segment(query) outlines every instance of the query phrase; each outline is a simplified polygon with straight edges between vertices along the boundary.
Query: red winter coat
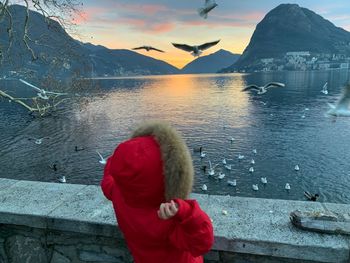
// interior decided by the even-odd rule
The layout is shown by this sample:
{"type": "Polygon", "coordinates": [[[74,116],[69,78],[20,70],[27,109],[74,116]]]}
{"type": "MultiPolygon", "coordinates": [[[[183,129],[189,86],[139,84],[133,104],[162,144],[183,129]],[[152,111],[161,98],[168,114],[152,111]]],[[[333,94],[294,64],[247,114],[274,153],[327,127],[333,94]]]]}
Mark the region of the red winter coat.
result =
{"type": "Polygon", "coordinates": [[[213,230],[211,222],[206,213],[202,211],[195,200],[184,200],[185,195],[189,195],[193,180],[193,171],[192,162],[187,148],[182,140],[174,130],[169,126],[157,123],[152,123],[142,127],[134,133],[134,138],[120,144],[107,162],[101,185],[104,194],[113,204],[119,227],[123,234],[136,263],[199,263],[204,261],[202,255],[209,251],[213,243],[213,230]],[[179,206],[177,214],[168,220],[159,219],[157,212],[161,203],[173,199],[179,206]]]}

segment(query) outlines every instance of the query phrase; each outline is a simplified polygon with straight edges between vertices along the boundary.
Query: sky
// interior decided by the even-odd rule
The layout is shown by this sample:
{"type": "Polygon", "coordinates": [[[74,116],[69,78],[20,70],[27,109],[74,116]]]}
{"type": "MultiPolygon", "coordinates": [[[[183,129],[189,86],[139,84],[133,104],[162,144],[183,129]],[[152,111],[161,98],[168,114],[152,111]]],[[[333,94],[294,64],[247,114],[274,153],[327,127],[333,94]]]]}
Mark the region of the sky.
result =
{"type": "Polygon", "coordinates": [[[350,32],[350,0],[314,0],[292,1],[287,2],[276,0],[216,0],[218,6],[209,13],[207,19],[203,19],[198,15],[197,10],[204,5],[205,0],[175,0],[171,1],[161,0],[154,1],[150,0],[84,0],[80,14],[75,16],[74,21],[77,25],[73,37],[85,42],[89,42],[96,45],[102,45],[112,49],[131,49],[138,46],[149,45],[165,51],[165,53],[153,51],[137,51],[138,53],[162,60],[176,67],[181,68],[194,59],[190,53],[175,48],[170,43],[197,45],[221,39],[216,46],[204,51],[203,55],[207,55],[222,49],[238,54],[242,53],[248,44],[257,24],[261,21],[268,12],[282,3],[295,3],[302,7],[308,8],[327,19],[337,26],[350,32]]]}

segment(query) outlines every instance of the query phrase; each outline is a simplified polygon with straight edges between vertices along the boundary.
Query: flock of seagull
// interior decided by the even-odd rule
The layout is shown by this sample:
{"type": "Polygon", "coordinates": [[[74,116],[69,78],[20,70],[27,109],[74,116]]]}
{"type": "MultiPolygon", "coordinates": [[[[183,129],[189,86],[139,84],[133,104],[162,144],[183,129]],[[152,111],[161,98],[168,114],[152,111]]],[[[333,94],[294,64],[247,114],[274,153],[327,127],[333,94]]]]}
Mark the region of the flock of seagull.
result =
{"type": "MultiPolygon", "coordinates": [[[[342,96],[338,100],[336,104],[328,104],[331,109],[326,112],[326,115],[337,117],[350,117],[350,83],[344,87],[342,96]]],[[[242,89],[243,92],[248,91],[255,91],[259,95],[265,94],[270,88],[281,88],[285,87],[285,83],[275,82],[270,82],[262,86],[258,86],[254,84],[246,87],[242,89]]],[[[208,162],[208,166],[204,165],[201,166],[201,170],[209,176],[217,180],[221,180],[225,178],[225,175],[222,168],[216,169],[220,164],[213,165],[209,159],[208,162]],[[219,170],[218,172],[215,170],[219,170]]],[[[305,190],[304,195],[308,200],[313,201],[317,201],[319,194],[312,194],[305,190]]],[[[194,149],[194,152],[199,152],[199,156],[202,161],[207,155],[205,151],[204,152],[202,146],[194,149]]],[[[222,159],[222,164],[225,171],[226,169],[229,173],[232,169],[232,165],[227,163],[226,157],[222,159]]],[[[328,81],[323,86],[320,92],[328,96],[328,81]]],[[[237,179],[229,180],[227,182],[228,186],[237,187],[237,179]]],[[[254,173],[254,168],[255,160],[251,158],[250,164],[249,173],[254,173]]],[[[266,177],[261,177],[260,180],[263,185],[266,185],[268,181],[266,177]]],[[[252,190],[257,191],[259,190],[259,184],[252,184],[252,190]]],[[[291,185],[287,182],[283,188],[288,191],[291,189],[291,185]]],[[[238,154],[237,158],[239,161],[244,159],[246,157],[242,154],[238,154]]],[[[201,191],[207,191],[208,187],[205,183],[201,187],[201,191]]],[[[293,167],[296,172],[300,170],[298,163],[293,167]]],[[[228,140],[232,143],[236,140],[233,137],[228,140]]],[[[257,155],[257,150],[253,148],[252,152],[257,155]]]]}
{"type": "MultiPolygon", "coordinates": [[[[220,163],[213,165],[209,158],[208,162],[208,166],[202,164],[201,169],[203,172],[208,174],[208,176],[217,180],[223,180],[226,176],[223,170],[230,172],[232,169],[232,164],[228,164],[228,159],[224,158],[223,157],[222,162],[223,168],[220,168],[220,163]]],[[[197,149],[192,149],[196,152],[199,152],[199,156],[202,162],[203,158],[207,158],[207,155],[202,146],[197,149]]],[[[254,168],[255,160],[252,158],[250,161],[250,167],[248,171],[252,174],[254,173],[254,168]]],[[[237,187],[237,179],[229,180],[227,182],[228,186],[237,187]]],[[[260,180],[263,185],[267,184],[267,177],[261,177],[260,180]]],[[[239,162],[240,161],[246,158],[243,154],[238,154],[237,158],[239,162]]],[[[259,190],[258,184],[253,184],[251,188],[255,191],[259,190]]],[[[207,191],[208,187],[205,183],[201,187],[201,191],[207,191]]],[[[289,191],[291,187],[289,183],[285,183],[285,189],[289,191]]],[[[295,165],[294,170],[299,172],[300,168],[299,165],[295,165]]],[[[257,153],[257,149],[253,149],[252,152],[255,156],[257,153]]],[[[230,138],[231,143],[234,143],[234,138],[230,138]]],[[[313,195],[309,193],[310,197],[313,195]]]]}
{"type": "MultiPolygon", "coordinates": [[[[350,83],[344,87],[343,95],[341,96],[336,104],[328,104],[330,108],[325,114],[336,117],[350,117],[350,83]]],[[[219,43],[220,39],[215,41],[193,46],[185,44],[172,43],[173,46],[190,53],[195,57],[200,56],[203,51],[219,43]]],[[[259,95],[265,94],[270,88],[281,88],[285,87],[285,83],[275,82],[270,82],[263,86],[250,85],[242,89],[242,91],[255,91],[259,95]]],[[[66,93],[60,93],[48,91],[37,87],[22,79],[19,79],[20,82],[34,89],[37,93],[37,97],[38,97],[44,100],[48,100],[50,96],[56,96],[69,95],[66,93]]],[[[213,165],[209,159],[208,161],[208,168],[205,164],[201,168],[201,170],[208,173],[209,176],[219,180],[226,178],[222,168],[217,174],[216,170],[219,164],[213,165]]],[[[216,0],[206,0],[204,7],[198,9],[198,14],[205,19],[207,18],[209,12],[217,6],[216,0]]],[[[147,45],[133,48],[133,50],[138,50],[143,49],[150,52],[152,50],[160,52],[164,52],[165,51],[147,45]]],[[[315,202],[319,196],[318,194],[312,194],[306,191],[303,193],[307,199],[315,202]]],[[[225,170],[230,171],[232,170],[232,165],[227,163],[227,161],[224,157],[222,164],[225,170]]],[[[42,138],[30,138],[27,140],[34,140],[34,143],[39,145],[42,144],[43,140],[48,138],[47,136],[42,138]]],[[[206,157],[206,154],[201,146],[199,149],[194,149],[195,152],[199,152],[201,160],[206,157]]],[[[100,159],[99,164],[106,165],[106,158],[102,156],[100,152],[96,151],[100,159]]],[[[328,95],[328,83],[326,82],[323,86],[321,92],[326,95],[328,95]]],[[[237,179],[232,180],[228,180],[227,184],[233,187],[237,187],[237,179]]],[[[254,173],[254,168],[255,160],[251,159],[250,164],[249,173],[254,173]]],[[[57,164],[53,164],[49,166],[53,171],[58,172],[57,164]]],[[[261,177],[260,180],[263,185],[266,185],[268,181],[266,177],[261,177]]],[[[253,184],[251,188],[255,191],[259,190],[259,184],[253,184]]],[[[66,179],[64,175],[57,180],[62,183],[66,183],[66,179]]],[[[288,191],[291,189],[290,183],[286,183],[284,188],[288,191]]],[[[204,192],[208,190],[207,184],[203,184],[201,188],[204,192]]],[[[239,154],[237,157],[239,161],[245,159],[244,155],[239,154]]],[[[82,147],[75,146],[75,150],[76,152],[84,150],[82,147]]],[[[294,170],[299,171],[300,169],[298,165],[295,165],[294,170]]],[[[252,149],[253,154],[257,154],[257,149],[252,149]]],[[[235,139],[233,138],[228,139],[233,143],[235,139]]]]}
{"type": "MultiPolygon", "coordinates": [[[[327,103],[330,108],[326,113],[326,115],[328,115],[336,117],[350,117],[350,83],[343,88],[343,93],[335,104],[327,103]]],[[[270,82],[262,86],[258,86],[254,84],[248,86],[243,89],[242,91],[246,91],[253,90],[259,95],[265,94],[268,90],[268,89],[272,88],[285,87],[285,83],[275,82],[270,82]]],[[[326,82],[323,86],[320,92],[326,95],[328,95],[328,82],[326,82]]],[[[308,108],[305,109],[308,110],[308,108]]]]}
{"type": "MultiPolygon", "coordinates": [[[[189,52],[195,57],[199,57],[202,53],[205,50],[219,43],[220,39],[215,41],[209,42],[203,44],[197,45],[180,44],[176,43],[172,43],[173,46],[184,51],[189,52]]],[[[205,0],[204,7],[198,9],[198,13],[202,18],[207,19],[208,15],[208,13],[216,7],[219,5],[214,1],[216,0],[205,0]]],[[[166,51],[147,45],[137,47],[131,49],[134,50],[142,50],[151,51],[151,50],[160,52],[164,53],[166,51]]]]}
{"type": "MultiPolygon", "coordinates": [[[[336,104],[332,104],[328,103],[331,109],[326,112],[326,115],[337,117],[350,117],[350,83],[344,87],[343,93],[336,104]]],[[[270,88],[281,88],[285,87],[285,83],[275,82],[270,82],[261,87],[254,84],[247,86],[241,90],[242,92],[251,91],[255,91],[259,95],[265,94],[270,88]]],[[[209,176],[219,180],[225,179],[225,175],[221,169],[216,175],[216,168],[220,165],[218,164],[213,165],[209,159],[208,161],[208,167],[204,165],[200,168],[205,172],[207,171],[209,176]]],[[[37,91],[37,96],[43,100],[47,100],[49,95],[53,94],[54,96],[66,95],[66,93],[59,93],[47,91],[39,88],[22,79],[18,79],[24,84],[31,87],[37,91]]],[[[39,145],[42,144],[44,140],[49,139],[49,137],[35,138],[31,137],[27,140],[33,140],[35,144],[39,145]]],[[[308,200],[316,201],[318,194],[311,194],[308,192],[303,193],[308,200]]],[[[201,159],[206,158],[206,153],[201,146],[193,151],[198,152],[201,159]]],[[[224,157],[222,164],[225,170],[232,171],[232,165],[227,163],[227,161],[224,157]]],[[[100,152],[96,150],[96,152],[100,159],[99,164],[106,165],[106,158],[102,156],[100,152]]],[[[251,158],[250,164],[249,173],[254,173],[254,168],[255,160],[251,158]]],[[[328,95],[328,83],[326,82],[323,86],[321,92],[326,95],[328,95]]],[[[227,184],[234,187],[238,185],[236,180],[228,180],[227,184]]],[[[49,166],[53,171],[58,172],[57,164],[53,164],[49,166]]],[[[266,177],[261,177],[260,180],[263,185],[266,185],[268,181],[266,177]]],[[[64,175],[57,180],[62,183],[66,183],[66,179],[64,175]]],[[[255,191],[259,190],[258,184],[253,184],[251,188],[255,191]]],[[[74,146],[76,152],[84,150],[83,147],[74,146]]],[[[238,160],[243,160],[246,156],[240,154],[237,156],[238,160]]],[[[285,183],[285,189],[289,191],[291,187],[289,183],[285,183]]],[[[201,188],[203,191],[207,191],[208,187],[204,184],[201,188]]],[[[299,171],[300,169],[298,165],[295,165],[294,170],[299,171]]],[[[257,149],[252,149],[253,153],[257,155],[257,149]]],[[[232,136],[230,140],[232,144],[235,140],[232,136]]]]}

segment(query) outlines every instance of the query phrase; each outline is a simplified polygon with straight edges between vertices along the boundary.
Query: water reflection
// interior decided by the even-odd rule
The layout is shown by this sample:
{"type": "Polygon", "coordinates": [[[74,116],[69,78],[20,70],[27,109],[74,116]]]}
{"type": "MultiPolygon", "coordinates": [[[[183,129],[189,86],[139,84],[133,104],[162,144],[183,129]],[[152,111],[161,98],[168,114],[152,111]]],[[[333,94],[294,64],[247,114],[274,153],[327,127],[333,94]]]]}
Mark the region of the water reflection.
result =
{"type": "MultiPolygon", "coordinates": [[[[57,181],[58,176],[65,175],[69,183],[98,184],[104,168],[98,162],[97,149],[105,156],[112,153],[116,145],[127,138],[134,127],[142,121],[152,119],[162,119],[170,122],[183,133],[190,148],[203,146],[207,153],[207,158],[201,159],[196,153],[192,153],[196,172],[194,191],[201,192],[202,183],[208,185],[208,193],[271,198],[294,199],[304,200],[303,191],[318,192],[321,196],[321,201],[350,202],[349,178],[350,168],[349,136],[350,132],[350,120],[343,117],[333,123],[323,115],[328,109],[327,103],[336,101],[341,92],[341,88],[349,79],[349,71],[328,71],[326,72],[295,72],[217,75],[186,75],[107,79],[94,79],[95,84],[101,88],[93,99],[79,100],[59,112],[58,116],[31,120],[25,111],[5,101],[0,103],[0,173],[1,177],[32,180],[57,181]],[[208,164],[209,159],[214,163],[221,163],[223,158],[228,159],[228,163],[233,165],[231,172],[220,165],[220,169],[226,174],[225,180],[215,180],[201,171],[200,167],[208,164]],[[285,82],[287,87],[273,89],[261,96],[248,92],[241,92],[242,88],[249,84],[263,85],[271,81],[285,82]],[[41,145],[37,145],[28,140],[28,136],[38,137],[49,136],[49,140],[41,145]],[[326,96],[319,91],[327,80],[330,94],[326,96]],[[255,161],[254,173],[249,173],[250,161],[253,157],[255,161]],[[227,185],[226,180],[238,180],[236,188],[227,185]],[[260,183],[260,177],[267,177],[268,183],[265,187],[260,183]],[[59,170],[55,172],[48,167],[56,162],[59,170]],[[259,192],[252,191],[252,184],[259,184],[259,192]],[[83,151],[75,152],[74,146],[84,147],[83,151]],[[288,193],[284,187],[287,182],[292,186],[288,193]],[[241,161],[237,159],[238,154],[243,154],[246,158],[241,161]],[[296,164],[300,166],[300,172],[293,171],[296,164]],[[234,143],[229,142],[231,137],[235,138],[234,143]],[[252,149],[257,149],[257,154],[252,153],[252,149]],[[106,95],[100,96],[101,90],[106,95]]],[[[6,88],[18,93],[27,92],[7,83],[6,88]]]]}

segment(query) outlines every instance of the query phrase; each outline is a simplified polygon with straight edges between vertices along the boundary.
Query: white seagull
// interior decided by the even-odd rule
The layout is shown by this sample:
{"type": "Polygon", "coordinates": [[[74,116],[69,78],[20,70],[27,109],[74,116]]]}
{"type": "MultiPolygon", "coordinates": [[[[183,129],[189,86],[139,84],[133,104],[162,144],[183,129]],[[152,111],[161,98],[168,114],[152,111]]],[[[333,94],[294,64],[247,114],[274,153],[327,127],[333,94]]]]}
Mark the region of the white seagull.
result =
{"type": "Polygon", "coordinates": [[[331,109],[327,111],[327,113],[325,114],[337,117],[350,117],[350,83],[345,86],[345,87],[343,91],[343,95],[341,97],[338,101],[336,105],[335,105],[328,103],[328,104],[331,109]]]}
{"type": "Polygon", "coordinates": [[[227,181],[228,185],[233,186],[235,187],[237,184],[237,183],[236,179],[232,180],[229,180],[227,181]]]}
{"type": "Polygon", "coordinates": [[[265,177],[261,177],[261,181],[263,184],[267,184],[267,178],[265,177]]]}
{"type": "Polygon", "coordinates": [[[253,183],[252,188],[254,191],[258,191],[259,190],[258,185],[259,184],[254,184],[253,183]]]}
{"type": "Polygon", "coordinates": [[[205,0],[205,4],[203,8],[199,8],[198,10],[198,14],[205,19],[207,18],[209,12],[217,6],[219,5],[214,1],[216,0],[205,0]]]}
{"type": "Polygon", "coordinates": [[[328,86],[328,82],[326,82],[322,88],[321,92],[326,95],[328,94],[328,89],[327,91],[328,86]]]}
{"type": "Polygon", "coordinates": [[[207,189],[208,189],[206,184],[203,184],[201,188],[203,191],[207,191],[207,189]]]}
{"type": "Polygon", "coordinates": [[[232,165],[227,164],[228,165],[223,166],[228,170],[232,170],[232,165]]]}
{"type": "Polygon", "coordinates": [[[250,164],[254,165],[255,164],[255,160],[253,159],[251,159],[250,164]]]}
{"type": "Polygon", "coordinates": [[[221,172],[219,172],[219,174],[217,178],[220,180],[222,180],[225,176],[225,174],[221,172]]]}
{"type": "Polygon", "coordinates": [[[31,84],[24,80],[20,79],[19,80],[19,81],[33,88],[37,91],[38,91],[37,96],[45,100],[47,100],[50,98],[46,95],[50,95],[51,94],[60,96],[63,95],[67,95],[67,93],[59,93],[47,91],[43,89],[41,89],[31,84]]]}
{"type": "Polygon", "coordinates": [[[286,183],[285,188],[286,190],[290,190],[291,188],[289,183],[286,183]]]}
{"type": "Polygon", "coordinates": [[[285,85],[284,83],[274,82],[270,82],[263,86],[260,86],[260,87],[254,84],[252,85],[250,85],[244,88],[242,91],[253,90],[258,92],[256,93],[260,95],[266,93],[268,88],[275,87],[285,87],[285,85]]]}
{"type": "Polygon", "coordinates": [[[205,43],[201,45],[196,45],[192,46],[185,44],[180,44],[172,43],[173,46],[180,49],[191,53],[194,57],[198,57],[201,55],[202,51],[207,49],[217,44],[221,40],[218,40],[216,41],[205,43]]]}
{"type": "Polygon", "coordinates": [[[66,183],[66,179],[64,175],[62,177],[57,180],[61,183],[66,183]]]}
{"type": "Polygon", "coordinates": [[[240,154],[238,156],[239,161],[240,160],[241,160],[245,158],[245,156],[240,154]]]}
{"type": "Polygon", "coordinates": [[[132,48],[132,50],[138,50],[143,49],[147,51],[153,50],[164,53],[164,51],[153,47],[151,46],[142,46],[138,47],[132,48]]]}
{"type": "Polygon", "coordinates": [[[211,161],[209,159],[209,169],[208,173],[210,176],[214,176],[215,174],[215,168],[219,165],[217,164],[213,166],[212,165],[211,161]]]}
{"type": "Polygon", "coordinates": [[[41,138],[28,138],[28,140],[34,140],[34,143],[38,145],[42,144],[43,140],[45,139],[49,139],[49,137],[43,137],[41,138]]]}
{"type": "Polygon", "coordinates": [[[253,173],[254,172],[254,168],[252,167],[250,167],[249,170],[250,173],[253,173]]]}
{"type": "Polygon", "coordinates": [[[101,159],[100,158],[99,163],[102,163],[100,164],[105,165],[107,161],[106,158],[105,158],[96,150],[97,153],[101,159]]]}
{"type": "Polygon", "coordinates": [[[295,166],[294,170],[297,171],[301,170],[300,169],[298,165],[295,165],[295,166]]]}

